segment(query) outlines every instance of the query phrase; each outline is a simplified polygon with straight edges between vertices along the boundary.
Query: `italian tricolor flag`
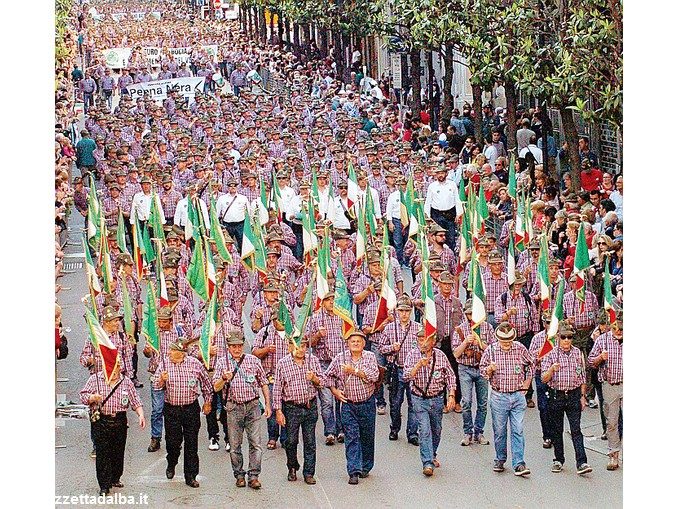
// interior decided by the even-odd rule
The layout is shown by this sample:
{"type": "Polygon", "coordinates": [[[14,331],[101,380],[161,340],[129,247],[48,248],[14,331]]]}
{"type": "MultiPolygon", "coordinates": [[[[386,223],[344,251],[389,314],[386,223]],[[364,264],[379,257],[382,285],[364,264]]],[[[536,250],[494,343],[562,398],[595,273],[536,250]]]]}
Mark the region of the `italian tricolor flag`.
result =
{"type": "Polygon", "coordinates": [[[487,317],[485,305],[485,294],[482,279],[477,259],[473,258],[472,263],[473,282],[472,301],[471,328],[477,328],[487,317]]]}
{"type": "Polygon", "coordinates": [[[211,199],[209,215],[210,215],[210,239],[214,241],[219,255],[226,264],[232,264],[233,260],[229,251],[226,245],[225,238],[218,219],[216,209],[216,203],[212,195],[211,199]]]}
{"type": "MultiPolygon", "coordinates": [[[[166,241],[164,231],[164,219],[161,213],[162,208],[159,196],[157,194],[154,189],[151,198],[151,205],[148,224],[149,223],[153,229],[154,238],[159,239],[162,245],[166,245],[166,241]]],[[[157,253],[161,253],[160,249],[157,253]]]]}
{"type": "Polygon", "coordinates": [[[470,260],[471,256],[472,241],[470,229],[470,218],[468,212],[464,212],[461,222],[460,235],[460,243],[457,273],[460,274],[462,273],[466,264],[470,260]]]}
{"type": "Polygon", "coordinates": [[[314,311],[317,311],[320,307],[322,300],[328,295],[330,291],[328,279],[328,275],[330,268],[329,235],[325,235],[323,238],[321,247],[318,251],[317,261],[315,270],[316,276],[316,300],[314,304],[314,311]]]}
{"type": "Polygon", "coordinates": [[[276,212],[277,222],[280,223],[283,221],[283,210],[281,205],[282,201],[282,197],[278,181],[275,172],[273,172],[272,179],[272,200],[271,200],[274,205],[276,212]]]}
{"type": "Polygon", "coordinates": [[[578,236],[575,251],[575,255],[573,272],[577,277],[575,291],[576,297],[580,302],[581,307],[583,308],[585,300],[585,292],[586,272],[590,265],[590,261],[588,251],[585,235],[583,221],[579,227],[578,236]]]}
{"type": "Polygon", "coordinates": [[[609,267],[610,262],[608,258],[605,264],[603,296],[603,308],[607,311],[609,316],[610,324],[614,324],[616,321],[616,312],[612,303],[613,298],[612,295],[610,278],[609,267]]]}
{"type": "Polygon", "coordinates": [[[111,283],[113,276],[110,252],[108,244],[108,234],[103,213],[100,217],[100,226],[99,230],[101,234],[101,237],[99,245],[99,251],[98,262],[101,268],[104,292],[111,293],[112,289],[111,283]]]}
{"type": "Polygon", "coordinates": [[[313,253],[318,247],[318,239],[315,230],[316,229],[315,214],[312,197],[308,199],[308,209],[305,211],[302,210],[302,226],[303,256],[306,266],[310,266],[311,261],[313,257],[313,253]]]}
{"type": "Polygon", "coordinates": [[[390,263],[391,259],[389,250],[388,235],[388,230],[384,228],[382,253],[381,257],[382,279],[382,284],[375,319],[373,326],[373,330],[379,329],[386,321],[389,315],[396,308],[397,302],[393,274],[390,263]]]}
{"type": "Polygon", "coordinates": [[[186,278],[189,285],[203,302],[207,302],[209,299],[209,295],[206,268],[202,238],[198,236],[188,268],[186,278]]]}
{"type": "Polygon", "coordinates": [[[565,281],[563,277],[560,281],[557,292],[555,305],[552,312],[551,321],[546,335],[547,337],[538,356],[540,358],[546,355],[556,347],[556,343],[555,338],[558,332],[559,325],[562,320],[564,315],[563,310],[563,298],[565,286],[565,281]]]}
{"type": "Polygon", "coordinates": [[[89,309],[85,309],[85,316],[88,327],[90,340],[95,349],[101,357],[104,370],[105,381],[109,384],[114,370],[119,362],[117,348],[111,340],[109,336],[104,330],[95,316],[89,309]]]}
{"type": "Polygon", "coordinates": [[[509,235],[509,243],[507,257],[507,277],[509,285],[514,285],[516,278],[516,264],[515,247],[513,235],[509,235]]]}
{"type": "Polygon", "coordinates": [[[157,309],[155,295],[155,290],[151,281],[149,281],[146,291],[146,300],[143,307],[143,315],[141,333],[145,338],[147,342],[156,352],[160,353],[160,337],[157,314],[157,309]]]}
{"type": "Polygon", "coordinates": [[[352,303],[347,288],[340,256],[337,261],[337,271],[335,283],[335,294],[333,306],[334,313],[342,319],[342,335],[345,340],[355,329],[355,324],[352,315],[352,303]]]}
{"type": "Polygon", "coordinates": [[[243,239],[241,249],[241,261],[246,268],[251,272],[257,271],[263,278],[265,283],[266,265],[263,244],[261,237],[260,231],[255,229],[253,222],[248,211],[246,209],[245,216],[243,234],[243,239]]]}
{"type": "Polygon", "coordinates": [[[96,249],[101,238],[101,232],[99,229],[101,213],[101,209],[93,177],[90,174],[90,185],[87,199],[88,203],[87,214],[87,237],[89,245],[96,249]]]}
{"type": "Polygon", "coordinates": [[[525,206],[522,196],[519,194],[517,201],[517,208],[515,216],[514,225],[515,247],[516,251],[522,252],[526,248],[527,244],[524,220],[525,218],[525,214],[524,210],[525,206]]]}
{"type": "MultiPolygon", "coordinates": [[[[83,236],[83,248],[85,255],[85,265],[88,284],[91,293],[93,297],[97,296],[101,293],[102,289],[99,278],[96,273],[96,269],[91,256],[88,245],[83,236]]],[[[92,303],[94,306],[94,301],[92,303]]]]}
{"type": "Polygon", "coordinates": [[[199,224],[200,222],[197,208],[194,202],[194,197],[189,194],[186,196],[187,202],[187,221],[184,230],[184,235],[186,244],[189,244],[190,239],[196,239],[199,235],[199,224]]]}
{"type": "Polygon", "coordinates": [[[541,311],[548,311],[550,304],[550,289],[551,287],[549,275],[548,249],[546,235],[542,235],[540,243],[540,253],[538,263],[538,270],[539,292],[541,304],[541,311]]]}
{"type": "Polygon", "coordinates": [[[216,271],[213,256],[211,251],[211,247],[207,241],[204,245],[205,251],[205,271],[206,275],[207,289],[208,299],[211,299],[215,291],[216,287],[216,271]]]}
{"type": "Polygon", "coordinates": [[[357,229],[355,246],[356,250],[356,267],[358,268],[362,267],[366,257],[367,241],[367,236],[365,224],[366,223],[365,212],[365,208],[360,208],[359,211],[357,225],[357,229]]]}
{"type": "Polygon", "coordinates": [[[216,327],[218,307],[216,294],[213,294],[207,306],[206,310],[205,319],[202,326],[199,346],[205,367],[208,371],[210,368],[210,358],[209,351],[212,340],[216,331],[216,327]]]}
{"type": "Polygon", "coordinates": [[[437,328],[436,312],[432,284],[429,269],[429,257],[427,241],[424,237],[424,235],[420,235],[420,248],[422,256],[422,284],[421,288],[422,294],[422,299],[424,303],[424,312],[423,321],[425,336],[427,339],[435,336],[437,328]]]}
{"type": "MultiPolygon", "coordinates": [[[[164,269],[161,256],[158,256],[156,262],[156,275],[159,286],[158,287],[158,296],[160,303],[160,307],[167,306],[169,305],[168,293],[164,269]]],[[[156,242],[160,243],[159,238],[156,242]]]]}

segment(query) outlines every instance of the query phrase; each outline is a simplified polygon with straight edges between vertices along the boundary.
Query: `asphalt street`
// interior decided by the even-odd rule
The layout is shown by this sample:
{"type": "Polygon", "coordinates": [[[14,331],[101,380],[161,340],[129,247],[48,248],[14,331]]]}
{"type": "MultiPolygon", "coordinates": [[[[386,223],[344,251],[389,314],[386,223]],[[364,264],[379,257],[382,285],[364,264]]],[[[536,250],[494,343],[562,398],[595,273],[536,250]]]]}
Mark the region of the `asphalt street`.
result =
{"type": "MultiPolygon", "coordinates": [[[[622,503],[622,469],[615,472],[606,471],[605,441],[600,440],[601,431],[599,410],[585,409],[582,422],[589,463],[594,471],[585,477],[576,476],[573,448],[567,432],[565,438],[566,463],[562,474],[550,473],[553,451],[542,449],[538,410],[528,408],[525,420],[526,448],[525,459],[533,474],[527,479],[515,477],[509,469],[500,475],[492,471],[494,445],[461,447],[459,443],[462,438],[461,414],[445,414],[439,456],[442,465],[431,479],[422,475],[418,448],[408,444],[403,437],[395,442],[388,441],[389,415],[377,415],[376,464],[368,479],[361,479],[358,486],[348,486],[343,445],[325,446],[320,419],[316,432],[318,441],[316,486],[306,486],[301,479],[295,483],[288,482],[284,451],[279,448],[273,451],[264,450],[261,480],[263,487],[259,491],[235,487],[228,453],[224,449],[209,452],[206,424],[203,416],[199,439],[200,471],[200,488],[194,489],[184,485],[181,457],[174,480],[167,480],[164,442],[160,451],[153,453],[146,452],[151,430],[139,430],[136,415],[130,412],[123,488],[116,490],[127,495],[147,494],[150,507],[227,507],[234,503],[241,507],[332,508],[418,507],[541,508],[603,508],[620,507],[622,503]]],[[[63,322],[69,342],[70,353],[67,359],[57,362],[57,398],[78,402],[78,393],[89,375],[77,360],[87,337],[81,298],[87,293],[81,241],[83,220],[75,210],[71,218],[66,263],[73,271],[59,281],[64,286],[59,301],[63,308],[63,322]]],[[[89,455],[92,448],[89,422],[85,419],[56,419],[56,495],[98,494],[94,461],[89,455]]],[[[150,386],[146,373],[147,359],[140,355],[139,373],[145,385],[140,391],[146,416],[150,417],[150,386]]],[[[489,410],[484,435],[493,442],[489,410]]],[[[266,437],[265,424],[261,436],[266,437]]],[[[245,325],[250,338],[249,324],[245,325]]]]}

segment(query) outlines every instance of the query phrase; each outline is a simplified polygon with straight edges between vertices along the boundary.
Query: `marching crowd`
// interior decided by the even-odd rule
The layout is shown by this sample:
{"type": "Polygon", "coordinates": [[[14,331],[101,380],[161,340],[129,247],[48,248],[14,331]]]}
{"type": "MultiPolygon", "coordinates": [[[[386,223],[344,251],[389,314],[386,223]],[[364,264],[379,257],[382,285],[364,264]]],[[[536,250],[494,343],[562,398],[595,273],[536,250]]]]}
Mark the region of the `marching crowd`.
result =
{"type": "Polygon", "coordinates": [[[600,408],[602,436],[608,442],[609,470],[618,469],[621,448],[623,297],[622,203],[623,177],[602,172],[586,138],[580,139],[581,189],[573,188],[569,173],[555,171],[556,148],[540,149],[542,125],[534,111],[520,107],[516,147],[507,147],[504,111],[489,104],[479,113],[466,108],[439,126],[425,113],[417,118],[387,90],[367,95],[360,81],[348,83],[336,76],[331,58],[302,58],[246,39],[233,22],[194,19],[182,8],[161,4],[162,18],[112,20],[110,13],[146,11],[144,3],[108,2],[103,19],[82,21],[83,42],[92,60],[67,87],[86,104],[85,125],[74,148],[62,133],[57,140],[57,200],[65,192],[85,219],[96,273],[89,276],[90,337],[79,359],[91,374],[79,396],[92,409],[93,452],[100,491],[106,493],[122,484],[128,408],[136,412],[142,429],[150,424],[149,454],[160,450],[164,433],[168,478],[173,479],[183,444],[183,475],[187,486],[198,487],[200,412],[205,415],[210,450],[229,450],[236,487],[260,488],[262,449],[285,448],[289,480],[315,484],[317,421],[320,416],[326,445],[345,444],[347,483],[358,484],[375,466],[375,415],[390,415],[390,440],[398,440],[404,425],[407,442],[419,447],[423,475],[432,476],[441,463],[438,453],[444,412],[463,415],[462,447],[495,445],[494,472],[503,472],[509,456],[515,476],[528,476],[523,425],[526,408],[538,407],[544,448],[554,449],[552,473],[563,471],[563,420],[568,417],[578,475],[590,473],[580,423],[583,407],[600,408]],[[130,97],[127,87],[134,83],[184,76],[204,76],[207,86],[189,99],[171,89],[161,101],[130,97]],[[133,47],[129,65],[114,79],[101,54],[109,48],[133,47]],[[145,46],[164,48],[157,67],[145,60],[145,46]],[[165,48],[193,47],[187,63],[179,62],[165,48]],[[71,179],[58,169],[74,160],[82,176],[71,179]],[[144,411],[138,392],[150,390],[152,406],[144,411]],[[212,42],[220,47],[215,59],[200,48],[212,42]],[[472,116],[482,115],[483,133],[474,133],[472,116]],[[485,438],[488,404],[493,436],[485,438]],[[245,435],[250,448],[247,465],[242,454],[245,435]],[[304,461],[297,460],[300,429],[304,461]],[[286,85],[273,93],[268,85],[274,81],[286,85]],[[144,244],[142,232],[157,244],[144,244]],[[102,223],[91,224],[97,210],[102,223]]]}

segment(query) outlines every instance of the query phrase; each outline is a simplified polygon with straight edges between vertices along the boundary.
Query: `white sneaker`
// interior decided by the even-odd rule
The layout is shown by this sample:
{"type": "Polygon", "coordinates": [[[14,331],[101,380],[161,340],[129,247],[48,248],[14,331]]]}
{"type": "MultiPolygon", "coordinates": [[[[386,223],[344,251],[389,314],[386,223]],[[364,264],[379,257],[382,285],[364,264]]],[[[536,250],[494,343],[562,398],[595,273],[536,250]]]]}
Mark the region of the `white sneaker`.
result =
{"type": "Polygon", "coordinates": [[[226,452],[230,452],[231,448],[230,443],[227,442],[225,446],[225,450],[226,452]]]}
{"type": "Polygon", "coordinates": [[[214,438],[210,438],[210,443],[208,447],[208,449],[212,451],[216,451],[219,450],[219,445],[218,441],[214,438]]]}

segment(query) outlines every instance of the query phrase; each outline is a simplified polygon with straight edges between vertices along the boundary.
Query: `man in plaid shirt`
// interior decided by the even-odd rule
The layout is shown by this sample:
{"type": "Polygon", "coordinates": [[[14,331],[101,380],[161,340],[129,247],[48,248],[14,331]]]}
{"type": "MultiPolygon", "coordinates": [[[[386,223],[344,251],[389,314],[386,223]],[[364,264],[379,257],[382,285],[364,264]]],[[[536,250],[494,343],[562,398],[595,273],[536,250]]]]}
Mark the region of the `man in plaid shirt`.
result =
{"type": "Polygon", "coordinates": [[[341,407],[341,420],[346,434],[345,443],[349,484],[357,485],[359,477],[366,478],[374,465],[374,455],[376,411],[374,394],[379,376],[379,369],[375,355],[369,351],[365,351],[366,337],[361,331],[354,331],[347,339],[348,349],[335,357],[322,378],[323,384],[331,388],[332,394],[343,403],[341,407]]]}
{"type": "Polygon", "coordinates": [[[591,472],[592,468],[588,465],[580,423],[582,410],[587,405],[586,394],[586,362],[581,351],[572,345],[573,329],[566,321],[559,325],[558,336],[558,346],[546,355],[541,362],[541,379],[549,385],[547,409],[555,456],[551,472],[558,473],[562,471],[564,461],[563,428],[563,419],[566,414],[570,427],[570,431],[576,457],[577,473],[581,475],[591,472]]]}
{"type": "Polygon", "coordinates": [[[259,402],[259,391],[263,393],[265,403],[264,416],[267,420],[271,415],[271,404],[267,378],[258,358],[243,352],[244,337],[242,331],[231,331],[227,339],[229,354],[217,361],[212,379],[214,390],[223,392],[227,416],[228,434],[231,446],[230,456],[237,487],[245,487],[245,474],[249,477],[249,486],[253,489],[259,489],[262,485],[258,479],[261,471],[262,448],[261,443],[261,421],[262,413],[259,402]],[[244,432],[247,432],[249,447],[249,467],[247,473],[243,468],[242,444],[244,432]]]}
{"type": "Polygon", "coordinates": [[[186,484],[194,488],[200,487],[196,479],[199,469],[198,446],[198,434],[200,427],[200,408],[198,397],[201,391],[204,402],[202,410],[205,415],[210,414],[213,389],[209,376],[203,364],[194,357],[187,356],[185,345],[181,342],[176,342],[171,345],[168,354],[164,360],[164,367],[152,385],[157,390],[165,389],[165,402],[163,410],[166,432],[167,465],[166,474],[168,479],[173,479],[183,441],[184,445],[184,475],[186,484]]]}
{"type": "MultiPolygon", "coordinates": [[[[539,330],[538,321],[538,313],[532,299],[527,292],[524,291],[526,280],[523,275],[517,272],[515,281],[508,291],[504,293],[495,299],[495,316],[502,321],[508,322],[515,328],[517,335],[517,339],[525,348],[529,348],[534,333],[539,330]]],[[[527,392],[526,397],[528,407],[533,408],[535,405],[532,398],[533,394],[533,390],[530,384],[527,392]]]]}
{"type": "Polygon", "coordinates": [[[322,384],[320,378],[322,371],[318,358],[307,352],[309,339],[305,336],[297,346],[290,337],[290,353],[282,358],[277,365],[273,390],[273,407],[276,411],[276,419],[278,424],[287,431],[287,439],[284,443],[287,457],[288,481],[297,481],[296,472],[300,466],[297,457],[300,427],[302,432],[304,461],[303,474],[305,483],[311,485],[316,483],[315,477],[316,451],[315,429],[318,418],[317,397],[322,384]]]}
{"type": "Polygon", "coordinates": [[[182,199],[181,193],[175,189],[172,177],[170,175],[166,175],[163,179],[162,184],[162,189],[159,193],[161,203],[168,226],[174,224],[173,221],[178,202],[182,199]]]}
{"type": "MultiPolygon", "coordinates": [[[[334,292],[330,291],[323,300],[319,311],[313,314],[307,327],[307,335],[324,372],[328,369],[332,359],[344,351],[345,345],[342,329],[342,319],[334,313],[334,292]]],[[[321,412],[326,440],[326,445],[332,446],[336,439],[342,444],[344,440],[343,428],[341,422],[340,401],[335,399],[328,387],[322,387],[319,392],[321,412]]]]}
{"type": "Polygon", "coordinates": [[[464,433],[464,438],[461,443],[462,446],[468,446],[474,442],[483,445],[489,445],[489,441],[483,435],[487,409],[488,382],[480,375],[479,367],[482,354],[490,343],[494,341],[494,332],[491,326],[485,321],[481,322],[477,328],[471,329],[472,300],[468,299],[464,306],[464,319],[456,329],[452,339],[453,352],[459,364],[458,368],[462,395],[462,410],[464,433]],[[474,424],[471,405],[473,399],[474,387],[476,396],[476,418],[474,424]]]}
{"type": "MultiPolygon", "coordinates": [[[[571,290],[565,293],[563,299],[563,313],[565,318],[573,327],[575,331],[575,335],[573,338],[573,345],[581,350],[586,357],[589,353],[593,345],[591,334],[597,323],[597,319],[599,311],[599,305],[594,293],[585,289],[585,299],[583,303],[576,297],[576,275],[572,274],[569,279],[571,286],[571,290]]],[[[591,381],[591,366],[587,365],[586,375],[587,385],[587,394],[588,404],[590,408],[597,408],[597,404],[594,399],[595,397],[595,390],[591,381]]]]}
{"type": "Polygon", "coordinates": [[[597,338],[588,357],[588,363],[594,367],[598,367],[598,377],[602,385],[604,403],[603,407],[607,422],[606,432],[608,440],[608,451],[609,461],[606,470],[616,470],[619,466],[619,453],[621,449],[621,440],[618,426],[623,400],[623,317],[622,312],[618,312],[611,331],[601,335],[597,338]]]}
{"type": "Polygon", "coordinates": [[[524,415],[527,404],[522,392],[527,391],[533,376],[532,359],[527,349],[520,343],[514,341],[517,336],[514,328],[509,322],[501,322],[495,331],[495,335],[498,341],[488,346],[481,359],[480,366],[481,375],[489,380],[492,390],[490,401],[496,458],[492,469],[496,472],[503,472],[507,454],[507,426],[511,422],[511,440],[512,464],[516,477],[529,475],[530,471],[525,464],[524,457],[525,442],[523,426],[524,415]]]}
{"type": "Polygon", "coordinates": [[[489,270],[482,271],[481,274],[485,290],[485,304],[487,316],[487,321],[492,327],[496,327],[495,310],[495,304],[496,300],[500,295],[509,290],[508,276],[504,269],[504,260],[499,251],[494,250],[488,256],[488,266],[489,270]]]}
{"type": "Polygon", "coordinates": [[[96,460],[96,472],[101,495],[108,494],[112,487],[122,488],[124,486],[120,479],[123,473],[125,446],[127,438],[127,409],[131,406],[133,411],[138,415],[140,428],[144,429],[146,425],[142,404],[137,392],[131,380],[120,373],[120,359],[117,364],[108,383],[102,370],[92,374],[79,394],[81,402],[86,405],[99,406],[106,398],[106,402],[100,407],[100,419],[92,423],[92,433],[96,448],[98,452],[96,460]]]}
{"type": "Polygon", "coordinates": [[[435,340],[435,334],[427,338],[424,330],[420,329],[417,334],[417,348],[412,349],[406,358],[404,366],[404,380],[410,383],[413,409],[419,426],[419,437],[420,455],[423,465],[423,475],[432,476],[435,468],[439,467],[440,463],[436,458],[442,430],[443,394],[447,390],[447,400],[444,408],[449,412],[455,406],[455,392],[456,382],[454,372],[445,354],[440,349],[434,348],[435,340]]]}
{"type": "Polygon", "coordinates": [[[404,379],[404,365],[408,354],[417,347],[417,337],[418,325],[411,319],[412,303],[408,297],[404,296],[398,300],[396,308],[397,320],[388,323],[381,334],[379,347],[382,354],[392,358],[392,367],[389,391],[389,399],[391,423],[390,428],[389,440],[397,440],[402,423],[401,408],[406,395],[407,403],[408,413],[406,431],[408,442],[415,445],[419,445],[418,427],[412,403],[410,385],[404,379]]]}

